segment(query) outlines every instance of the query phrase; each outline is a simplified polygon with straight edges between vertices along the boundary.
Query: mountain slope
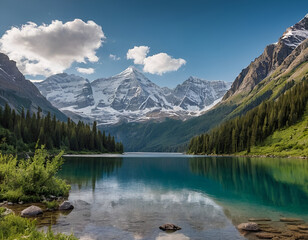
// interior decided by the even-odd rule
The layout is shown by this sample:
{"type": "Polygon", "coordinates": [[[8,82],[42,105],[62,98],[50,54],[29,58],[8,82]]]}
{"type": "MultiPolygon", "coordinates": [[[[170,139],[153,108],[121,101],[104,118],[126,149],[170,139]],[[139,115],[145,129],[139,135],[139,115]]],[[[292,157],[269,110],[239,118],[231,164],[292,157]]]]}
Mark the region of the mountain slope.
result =
{"type": "Polygon", "coordinates": [[[26,79],[18,69],[15,62],[10,60],[5,54],[0,53],[0,106],[4,107],[3,106],[7,103],[13,108],[19,111],[21,111],[22,108],[31,110],[33,112],[37,112],[39,106],[43,111],[46,115],[48,111],[49,112],[56,115],[58,119],[62,120],[66,120],[67,117],[64,114],[54,107],[46,99],[39,91],[33,83],[26,79]]]}
{"type": "Polygon", "coordinates": [[[90,83],[85,79],[74,75],[60,74],[54,75],[48,78],[44,81],[36,84],[44,96],[62,111],[76,121],[80,119],[97,120],[100,125],[110,125],[122,122],[145,122],[150,120],[163,121],[167,118],[185,120],[198,115],[210,108],[219,101],[231,85],[222,81],[208,81],[191,77],[182,84],[180,84],[174,89],[162,88],[153,83],[134,67],[130,67],[122,72],[112,77],[98,79],[90,83]]]}

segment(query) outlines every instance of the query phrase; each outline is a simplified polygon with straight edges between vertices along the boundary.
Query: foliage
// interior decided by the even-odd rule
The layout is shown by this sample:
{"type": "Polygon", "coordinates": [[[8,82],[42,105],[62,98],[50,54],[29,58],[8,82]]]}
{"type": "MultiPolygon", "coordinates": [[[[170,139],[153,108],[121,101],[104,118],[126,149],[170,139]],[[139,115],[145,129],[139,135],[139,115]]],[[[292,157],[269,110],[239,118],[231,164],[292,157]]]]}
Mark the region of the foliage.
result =
{"type": "Polygon", "coordinates": [[[63,163],[62,156],[63,152],[50,159],[47,152],[42,146],[40,149],[37,149],[34,156],[28,159],[17,160],[17,157],[10,155],[4,155],[0,154],[0,200],[7,200],[13,202],[23,201],[26,202],[31,202],[39,201],[42,196],[47,196],[51,195],[58,196],[67,196],[69,192],[70,186],[66,184],[64,180],[59,179],[56,175],[58,171],[63,163]]]}
{"type": "Polygon", "coordinates": [[[66,235],[59,233],[55,234],[50,229],[46,232],[37,231],[35,221],[10,214],[4,217],[0,217],[0,240],[10,240],[21,239],[38,240],[36,239],[45,240],[73,240],[78,239],[72,235],[66,235]]]}
{"type": "Polygon", "coordinates": [[[18,152],[32,150],[34,150],[37,140],[41,145],[45,145],[47,149],[62,149],[66,151],[84,151],[111,152],[123,153],[123,145],[115,141],[114,137],[108,136],[103,132],[97,130],[97,123],[94,121],[92,128],[91,126],[80,121],[76,124],[68,118],[67,123],[57,120],[55,116],[51,117],[49,112],[45,117],[41,115],[41,110],[31,116],[29,109],[25,114],[23,108],[19,115],[6,104],[4,110],[0,108],[0,130],[0,150],[10,152],[14,152],[14,148],[18,152]]]}
{"type": "Polygon", "coordinates": [[[249,111],[245,114],[223,123],[209,132],[193,138],[191,139],[188,152],[195,154],[227,154],[245,151],[249,154],[252,146],[258,145],[262,144],[265,139],[276,131],[295,124],[304,114],[308,98],[308,80],[307,78],[302,82],[297,84],[288,90],[275,101],[268,100],[249,111]]]}
{"type": "Polygon", "coordinates": [[[47,209],[57,209],[59,206],[59,202],[55,200],[51,201],[44,201],[45,206],[46,204],[47,209]]]}

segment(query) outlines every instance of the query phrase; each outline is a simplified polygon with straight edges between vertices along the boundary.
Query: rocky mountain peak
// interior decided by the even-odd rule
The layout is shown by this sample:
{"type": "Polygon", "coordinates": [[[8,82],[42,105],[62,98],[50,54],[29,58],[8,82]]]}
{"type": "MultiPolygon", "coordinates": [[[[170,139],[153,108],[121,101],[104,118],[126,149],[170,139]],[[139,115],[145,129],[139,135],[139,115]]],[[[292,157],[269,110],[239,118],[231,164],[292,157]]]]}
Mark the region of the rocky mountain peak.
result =
{"type": "Polygon", "coordinates": [[[306,14],[306,16],[297,23],[294,25],[290,27],[285,31],[280,39],[283,43],[293,48],[295,48],[303,41],[308,38],[308,14],[306,14]]]}

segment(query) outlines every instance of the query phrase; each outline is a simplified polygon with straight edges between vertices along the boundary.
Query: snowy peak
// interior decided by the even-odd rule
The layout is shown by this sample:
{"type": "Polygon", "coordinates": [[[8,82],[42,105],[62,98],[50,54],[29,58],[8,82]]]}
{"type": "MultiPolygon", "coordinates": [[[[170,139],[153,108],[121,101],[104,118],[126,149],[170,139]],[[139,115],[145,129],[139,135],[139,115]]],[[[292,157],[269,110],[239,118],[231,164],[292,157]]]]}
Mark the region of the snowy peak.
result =
{"type": "Polygon", "coordinates": [[[293,48],[296,48],[299,44],[300,46],[301,42],[308,38],[308,14],[306,14],[304,18],[300,21],[294,25],[288,28],[285,32],[280,39],[283,43],[293,48]]]}
{"type": "Polygon", "coordinates": [[[72,74],[61,73],[61,74],[52,75],[46,79],[42,82],[35,83],[35,84],[42,94],[53,103],[53,105],[61,109],[61,108],[73,105],[76,109],[85,107],[90,105],[94,105],[94,102],[92,90],[89,80],[76,75],[72,74]]]}

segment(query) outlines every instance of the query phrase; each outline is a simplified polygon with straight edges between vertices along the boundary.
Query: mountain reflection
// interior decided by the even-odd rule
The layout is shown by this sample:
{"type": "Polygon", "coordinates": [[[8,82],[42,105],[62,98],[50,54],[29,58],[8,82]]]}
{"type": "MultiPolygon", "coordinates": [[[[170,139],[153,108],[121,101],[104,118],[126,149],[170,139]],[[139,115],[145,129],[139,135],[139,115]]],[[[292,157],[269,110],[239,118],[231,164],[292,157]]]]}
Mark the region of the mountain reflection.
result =
{"type": "Polygon", "coordinates": [[[308,195],[308,164],[307,160],[295,159],[241,158],[208,157],[206,158],[191,158],[189,163],[192,173],[200,175],[220,183],[223,188],[229,192],[233,192],[237,195],[253,200],[260,199],[265,203],[269,203],[278,206],[289,206],[293,205],[300,206],[303,208],[307,208],[308,195]]]}
{"type": "Polygon", "coordinates": [[[91,184],[92,190],[95,190],[96,181],[104,177],[104,176],[108,176],[118,169],[122,167],[122,158],[101,158],[97,157],[93,158],[75,157],[65,157],[65,162],[60,172],[59,171],[59,176],[64,178],[71,184],[77,184],[79,189],[84,186],[87,187],[91,184]]]}

